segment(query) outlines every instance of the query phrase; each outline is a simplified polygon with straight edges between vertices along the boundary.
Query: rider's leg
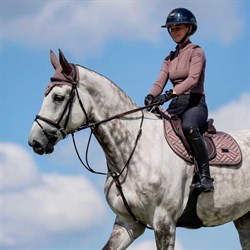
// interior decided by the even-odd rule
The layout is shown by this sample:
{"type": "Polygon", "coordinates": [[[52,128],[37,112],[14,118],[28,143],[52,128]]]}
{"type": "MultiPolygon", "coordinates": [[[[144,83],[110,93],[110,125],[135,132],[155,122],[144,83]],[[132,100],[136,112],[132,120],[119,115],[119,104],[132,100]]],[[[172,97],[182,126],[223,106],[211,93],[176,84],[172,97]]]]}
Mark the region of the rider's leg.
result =
{"type": "Polygon", "coordinates": [[[213,191],[214,189],[213,184],[213,180],[210,175],[208,156],[208,155],[204,140],[198,128],[190,128],[189,134],[187,135],[196,159],[198,167],[200,178],[200,184],[199,182],[193,185],[192,188],[199,188],[203,190],[201,191],[208,192],[213,191]]]}
{"type": "Polygon", "coordinates": [[[190,108],[183,114],[182,118],[183,126],[183,130],[189,142],[197,162],[200,178],[200,182],[194,184],[191,188],[198,188],[205,192],[213,191],[214,189],[213,184],[213,180],[210,176],[209,163],[207,149],[203,137],[198,129],[204,125],[207,119],[207,109],[205,104],[202,105],[198,105],[190,108]]]}

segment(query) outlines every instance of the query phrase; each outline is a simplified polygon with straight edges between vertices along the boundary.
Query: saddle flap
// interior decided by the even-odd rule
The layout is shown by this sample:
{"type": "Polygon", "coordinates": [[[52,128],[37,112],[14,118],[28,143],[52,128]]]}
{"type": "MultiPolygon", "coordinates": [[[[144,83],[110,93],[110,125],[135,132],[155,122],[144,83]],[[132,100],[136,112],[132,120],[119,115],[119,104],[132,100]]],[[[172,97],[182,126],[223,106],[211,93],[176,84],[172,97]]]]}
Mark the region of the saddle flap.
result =
{"type": "Polygon", "coordinates": [[[206,133],[203,136],[207,150],[208,154],[208,159],[211,160],[215,158],[217,153],[216,151],[216,147],[213,141],[211,136],[206,133]]]}
{"type": "Polygon", "coordinates": [[[190,155],[191,153],[192,152],[188,142],[187,141],[186,137],[183,132],[182,125],[182,121],[181,119],[176,117],[172,117],[170,120],[170,122],[172,126],[173,129],[182,142],[189,153],[190,155]]]}
{"type": "MultiPolygon", "coordinates": [[[[189,154],[192,155],[192,151],[187,140],[182,128],[182,121],[181,119],[177,117],[174,117],[170,119],[170,122],[174,131],[181,141],[189,154]]],[[[203,137],[206,145],[206,146],[208,153],[208,158],[209,160],[213,159],[216,155],[216,148],[213,142],[213,141],[207,131],[203,137]]],[[[211,133],[216,133],[216,130],[214,126],[213,125],[213,119],[209,119],[206,124],[207,125],[207,129],[209,128],[211,133]]]]}

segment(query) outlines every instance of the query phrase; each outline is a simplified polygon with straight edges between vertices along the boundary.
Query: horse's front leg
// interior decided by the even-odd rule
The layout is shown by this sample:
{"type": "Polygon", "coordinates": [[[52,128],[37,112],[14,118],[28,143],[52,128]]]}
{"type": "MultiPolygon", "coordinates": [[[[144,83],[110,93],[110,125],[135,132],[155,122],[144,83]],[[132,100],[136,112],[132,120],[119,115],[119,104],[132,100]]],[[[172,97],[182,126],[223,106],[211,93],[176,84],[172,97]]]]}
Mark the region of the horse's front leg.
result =
{"type": "Polygon", "coordinates": [[[111,235],[108,241],[104,247],[103,250],[121,250],[125,249],[138,237],[145,231],[145,227],[144,227],[139,224],[134,222],[130,223],[129,224],[121,221],[117,215],[113,228],[111,235]]]}
{"type": "Polygon", "coordinates": [[[173,223],[169,224],[171,223],[158,223],[154,230],[157,249],[158,250],[174,250],[175,245],[176,227],[173,223]]]}

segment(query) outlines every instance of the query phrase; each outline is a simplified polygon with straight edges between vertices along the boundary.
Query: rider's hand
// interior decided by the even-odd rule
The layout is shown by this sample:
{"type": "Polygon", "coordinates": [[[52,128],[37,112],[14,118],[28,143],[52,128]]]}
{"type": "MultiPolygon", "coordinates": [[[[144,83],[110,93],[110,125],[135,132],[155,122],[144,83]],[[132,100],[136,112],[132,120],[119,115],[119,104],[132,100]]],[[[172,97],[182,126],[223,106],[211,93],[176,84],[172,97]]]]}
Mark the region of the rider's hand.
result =
{"type": "MultiPolygon", "coordinates": [[[[144,102],[144,103],[146,106],[152,104],[155,98],[154,97],[152,94],[149,94],[145,97],[144,102]]],[[[146,109],[148,110],[146,111],[150,111],[152,108],[152,107],[150,107],[146,109]]]]}
{"type": "Polygon", "coordinates": [[[174,90],[171,90],[167,91],[163,94],[156,97],[153,101],[153,103],[159,103],[161,105],[175,97],[176,97],[176,93],[174,92],[172,91],[174,90]]]}
{"type": "Polygon", "coordinates": [[[154,100],[155,99],[153,95],[152,94],[148,94],[145,98],[144,103],[146,106],[151,104],[154,100]]]}

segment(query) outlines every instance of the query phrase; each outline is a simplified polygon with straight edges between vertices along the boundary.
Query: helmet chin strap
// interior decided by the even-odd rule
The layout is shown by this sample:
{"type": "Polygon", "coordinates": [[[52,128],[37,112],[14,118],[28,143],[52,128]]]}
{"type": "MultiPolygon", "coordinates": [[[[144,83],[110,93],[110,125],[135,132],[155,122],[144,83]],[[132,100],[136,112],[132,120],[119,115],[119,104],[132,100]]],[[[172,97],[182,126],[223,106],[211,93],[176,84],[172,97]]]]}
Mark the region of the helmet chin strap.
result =
{"type": "Polygon", "coordinates": [[[190,25],[189,28],[187,32],[181,40],[181,41],[176,44],[181,45],[186,41],[186,40],[190,33],[190,25]]]}

